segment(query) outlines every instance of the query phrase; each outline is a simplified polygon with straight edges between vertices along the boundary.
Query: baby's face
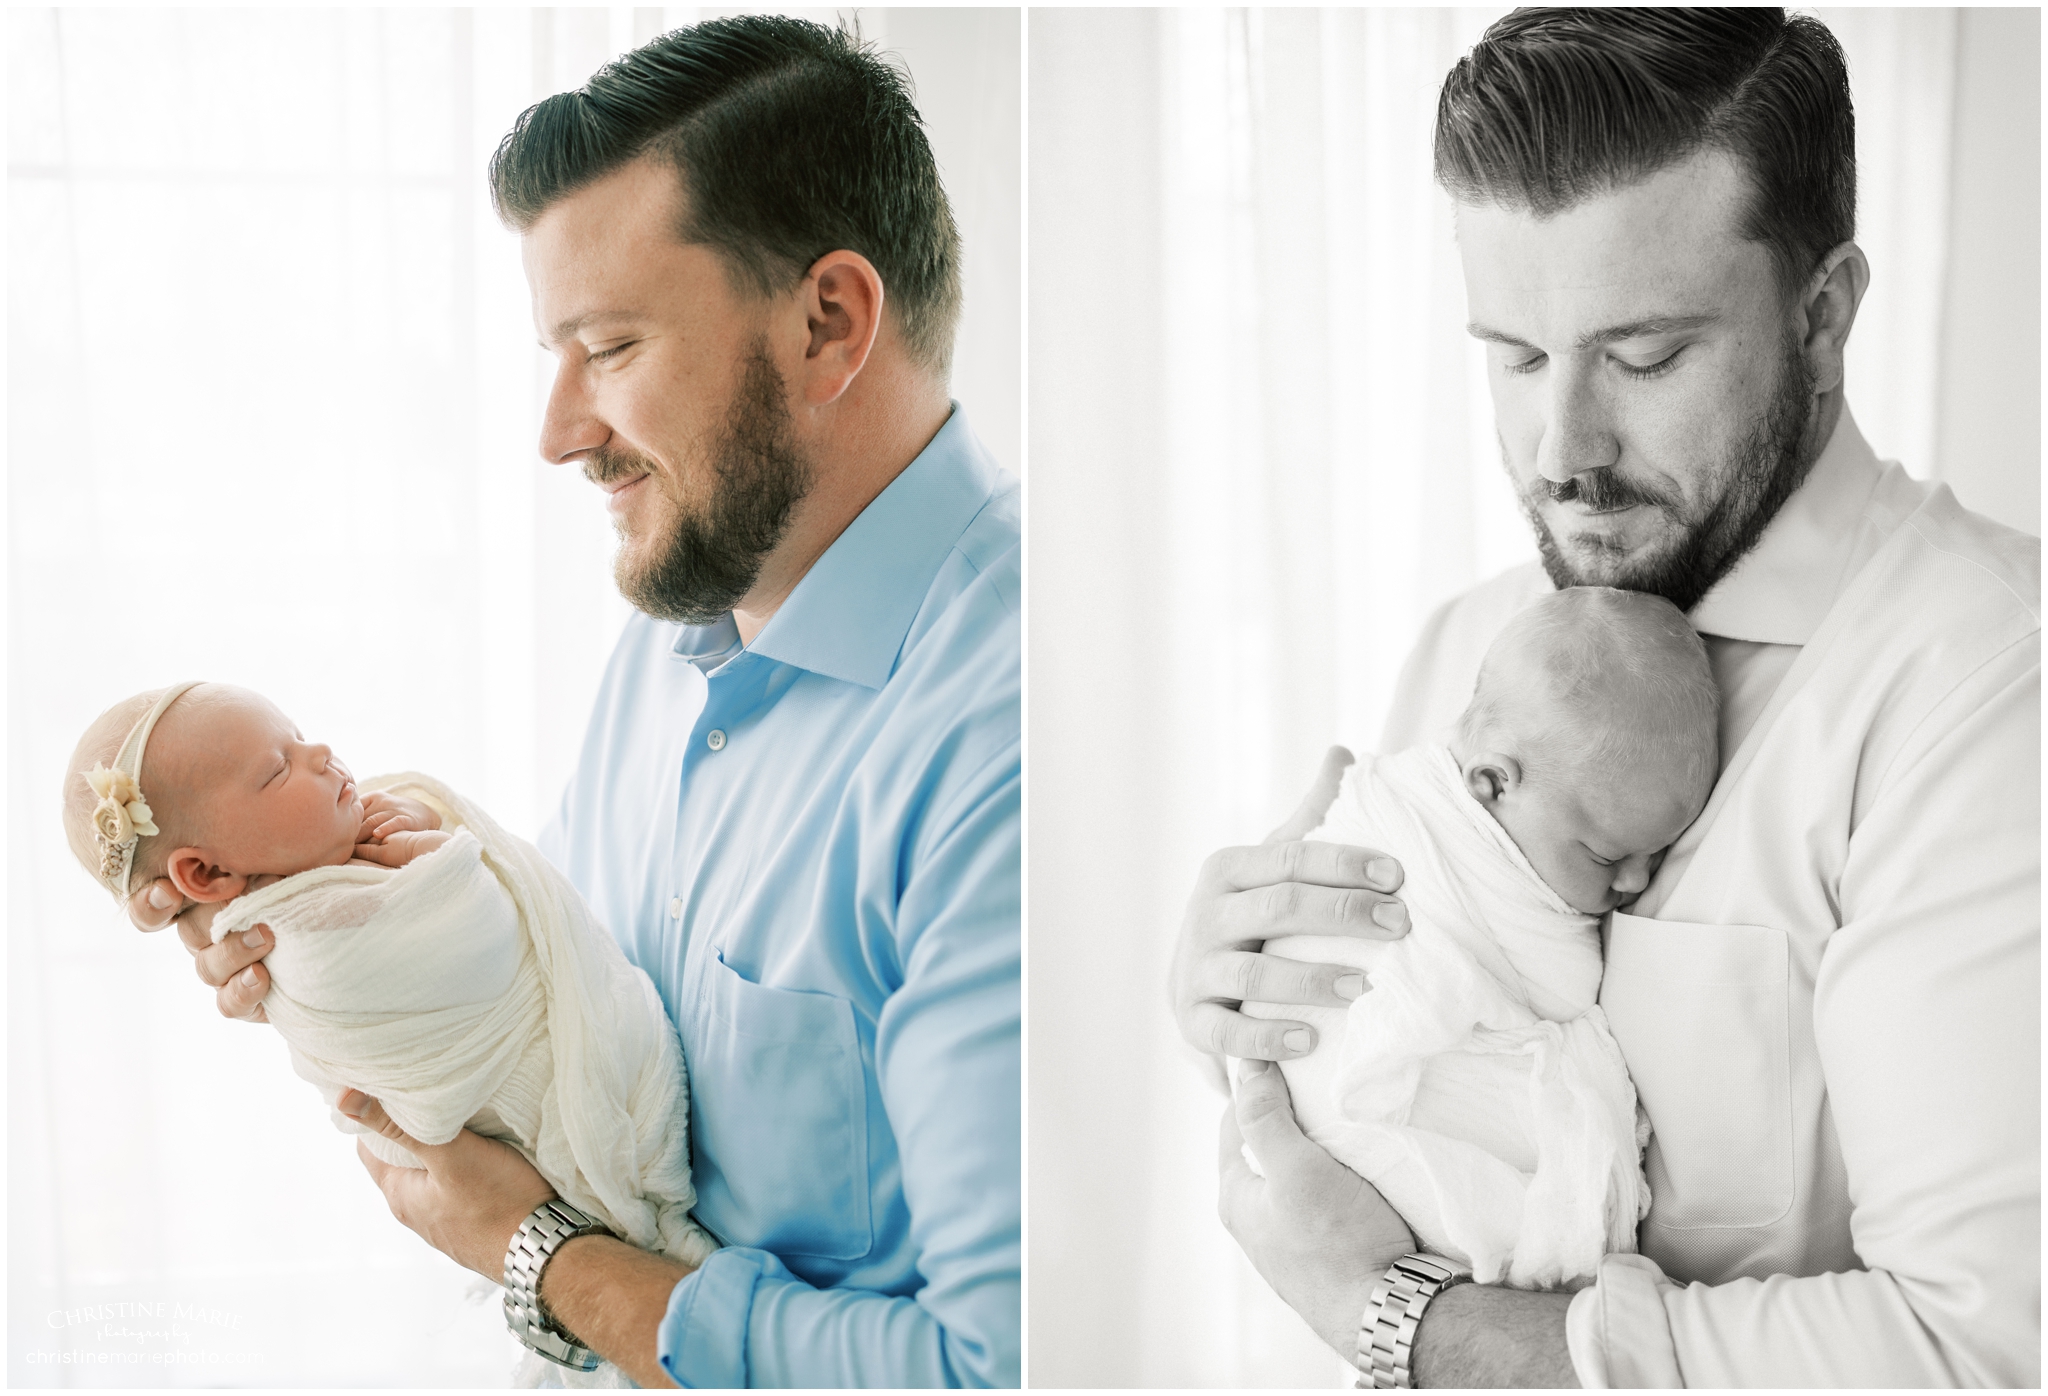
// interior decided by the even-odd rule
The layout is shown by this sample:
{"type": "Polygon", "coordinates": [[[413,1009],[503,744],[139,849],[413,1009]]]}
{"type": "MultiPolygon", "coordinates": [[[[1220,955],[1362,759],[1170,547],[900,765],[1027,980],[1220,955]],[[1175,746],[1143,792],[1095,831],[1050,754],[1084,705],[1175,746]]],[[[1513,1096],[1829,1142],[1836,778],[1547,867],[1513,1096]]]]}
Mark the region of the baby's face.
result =
{"type": "Polygon", "coordinates": [[[196,805],[196,826],[204,831],[194,844],[209,863],[245,877],[265,873],[285,875],[349,861],[364,817],[352,775],[327,746],[305,742],[296,726],[269,701],[246,690],[230,689],[219,699],[185,714],[170,735],[196,805]]]}
{"type": "Polygon", "coordinates": [[[1496,803],[1495,816],[1545,882],[1579,912],[1598,915],[1615,909],[1641,894],[1661,863],[1665,851],[1699,812],[1699,800],[1660,772],[1642,771],[1581,787],[1562,777],[1522,783],[1496,803]]]}

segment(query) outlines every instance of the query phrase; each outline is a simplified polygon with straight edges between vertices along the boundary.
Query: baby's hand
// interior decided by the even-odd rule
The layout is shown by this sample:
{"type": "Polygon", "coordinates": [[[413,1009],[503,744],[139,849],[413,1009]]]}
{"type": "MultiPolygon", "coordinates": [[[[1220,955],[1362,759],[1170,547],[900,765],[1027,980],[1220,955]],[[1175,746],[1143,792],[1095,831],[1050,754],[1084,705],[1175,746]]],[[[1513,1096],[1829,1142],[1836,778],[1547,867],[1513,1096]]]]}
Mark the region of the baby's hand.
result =
{"type": "Polygon", "coordinates": [[[431,831],[440,829],[439,816],[428,806],[421,802],[385,792],[373,792],[362,797],[363,820],[358,837],[358,843],[373,844],[385,842],[390,835],[406,831],[431,831]]]}
{"type": "Polygon", "coordinates": [[[392,868],[400,868],[417,858],[438,849],[452,838],[452,834],[438,829],[418,830],[405,829],[389,833],[376,842],[363,841],[356,846],[354,861],[392,868]]]}

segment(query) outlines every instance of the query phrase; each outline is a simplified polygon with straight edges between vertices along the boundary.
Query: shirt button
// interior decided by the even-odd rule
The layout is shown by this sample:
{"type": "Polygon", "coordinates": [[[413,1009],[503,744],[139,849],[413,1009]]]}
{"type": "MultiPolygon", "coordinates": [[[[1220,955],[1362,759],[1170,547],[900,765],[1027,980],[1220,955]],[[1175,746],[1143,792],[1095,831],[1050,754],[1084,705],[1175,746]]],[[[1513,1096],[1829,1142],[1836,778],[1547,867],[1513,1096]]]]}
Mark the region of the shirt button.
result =
{"type": "Polygon", "coordinates": [[[726,733],[721,729],[712,729],[706,736],[707,747],[714,752],[722,750],[726,744],[727,738],[726,733]]]}
{"type": "Polygon", "coordinates": [[[668,905],[668,912],[671,919],[679,919],[682,911],[682,904],[679,897],[672,897],[668,905]]]}

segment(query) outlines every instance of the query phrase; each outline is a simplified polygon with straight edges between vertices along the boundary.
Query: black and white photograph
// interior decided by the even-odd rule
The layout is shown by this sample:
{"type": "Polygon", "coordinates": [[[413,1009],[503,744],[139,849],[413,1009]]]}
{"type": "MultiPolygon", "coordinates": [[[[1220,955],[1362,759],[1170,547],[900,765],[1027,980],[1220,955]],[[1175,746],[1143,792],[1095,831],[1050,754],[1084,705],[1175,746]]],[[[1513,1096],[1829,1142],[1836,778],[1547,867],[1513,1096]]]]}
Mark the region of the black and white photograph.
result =
{"type": "Polygon", "coordinates": [[[2039,1385],[2039,18],[2036,10],[1186,9],[1030,13],[1029,1375],[1042,1387],[2039,1385]]]}

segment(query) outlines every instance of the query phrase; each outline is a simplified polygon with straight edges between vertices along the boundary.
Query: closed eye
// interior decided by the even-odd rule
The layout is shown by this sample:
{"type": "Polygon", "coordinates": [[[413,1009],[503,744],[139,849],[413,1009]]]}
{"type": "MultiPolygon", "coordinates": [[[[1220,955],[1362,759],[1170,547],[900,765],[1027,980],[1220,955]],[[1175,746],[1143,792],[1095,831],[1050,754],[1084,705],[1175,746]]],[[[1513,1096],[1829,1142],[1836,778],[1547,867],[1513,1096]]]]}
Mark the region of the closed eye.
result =
{"type": "Polygon", "coordinates": [[[630,341],[605,349],[591,352],[588,356],[590,362],[601,362],[617,355],[638,341],[630,341]]]}
{"type": "Polygon", "coordinates": [[[1672,371],[1675,367],[1686,346],[1681,346],[1662,359],[1647,365],[1637,365],[1617,358],[1616,363],[1627,376],[1639,380],[1646,380],[1658,378],[1672,371]]]}
{"type": "Polygon", "coordinates": [[[1513,375],[1524,375],[1532,373],[1542,366],[1547,360],[1547,355],[1537,354],[1529,358],[1514,362],[1503,362],[1501,366],[1504,372],[1513,375]]]}

